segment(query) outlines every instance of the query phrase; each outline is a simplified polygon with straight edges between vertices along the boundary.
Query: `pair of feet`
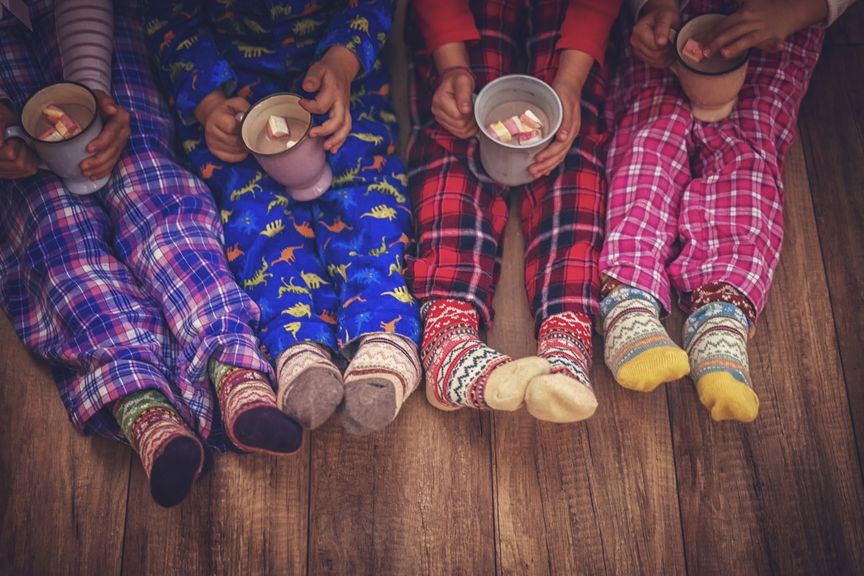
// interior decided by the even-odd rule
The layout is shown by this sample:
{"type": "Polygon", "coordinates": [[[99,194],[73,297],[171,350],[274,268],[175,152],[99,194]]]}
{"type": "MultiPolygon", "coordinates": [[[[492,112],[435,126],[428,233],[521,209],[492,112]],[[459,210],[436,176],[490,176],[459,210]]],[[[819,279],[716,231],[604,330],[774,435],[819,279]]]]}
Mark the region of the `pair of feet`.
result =
{"type": "Polygon", "coordinates": [[[426,395],[430,403],[441,410],[450,411],[465,407],[510,411],[515,411],[524,405],[533,416],[541,420],[564,423],[586,419],[594,413],[598,404],[589,381],[591,354],[591,323],[587,316],[568,312],[549,317],[542,323],[538,336],[538,355],[515,360],[488,347],[479,337],[479,315],[471,303],[453,299],[442,299],[429,302],[423,306],[424,334],[421,350],[426,376],[426,395]]]}
{"type": "Polygon", "coordinates": [[[278,384],[277,403],[282,410],[309,429],[315,429],[337,412],[343,426],[349,433],[361,435],[381,430],[396,418],[404,402],[417,387],[422,376],[416,345],[410,339],[391,333],[376,333],[363,336],[355,353],[343,374],[333,361],[331,352],[322,346],[309,342],[296,344],[279,355],[276,364],[278,384]]]}
{"type": "Polygon", "coordinates": [[[725,302],[711,302],[694,311],[684,323],[683,349],[670,338],[659,318],[660,305],[652,296],[638,289],[622,286],[610,293],[601,303],[605,339],[604,360],[619,384],[630,389],[649,393],[662,383],[674,381],[690,374],[695,383],[700,402],[707,408],[715,421],[732,420],[743,422],[752,422],[758,415],[759,402],[751,384],[746,346],[748,334],[748,320],[744,313],[733,304],[725,302]]]}
{"type": "MultiPolygon", "coordinates": [[[[189,493],[193,484],[202,475],[208,455],[204,444],[161,393],[154,390],[146,390],[126,397],[114,403],[114,414],[125,436],[139,455],[150,485],[151,495],[158,504],[169,507],[179,504],[189,493]]],[[[209,366],[210,378],[214,382],[225,431],[232,444],[240,451],[282,455],[296,452],[302,444],[302,429],[298,423],[278,408],[275,394],[266,375],[253,370],[237,368],[212,361],[209,366]]]]}

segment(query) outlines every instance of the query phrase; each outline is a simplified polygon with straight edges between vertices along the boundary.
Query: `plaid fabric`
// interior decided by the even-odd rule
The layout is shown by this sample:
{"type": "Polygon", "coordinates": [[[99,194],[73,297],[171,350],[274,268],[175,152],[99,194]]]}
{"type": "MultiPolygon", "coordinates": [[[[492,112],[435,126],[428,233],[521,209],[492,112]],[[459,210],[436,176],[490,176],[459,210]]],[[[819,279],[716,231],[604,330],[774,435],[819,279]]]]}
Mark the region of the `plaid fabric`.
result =
{"type": "MultiPolygon", "coordinates": [[[[507,189],[491,181],[481,168],[477,140],[460,140],[439,126],[431,113],[431,100],[435,90],[434,66],[410,17],[406,36],[415,53],[410,89],[413,129],[408,151],[410,167],[409,183],[414,201],[417,252],[408,269],[418,299],[455,298],[473,303],[487,326],[493,319],[492,302],[500,268],[500,241],[508,215],[507,189]]],[[[602,218],[605,200],[602,155],[605,139],[600,109],[605,84],[596,65],[582,91],[582,128],[565,162],[548,176],[513,190],[513,196],[521,203],[522,227],[526,242],[525,282],[537,329],[546,317],[563,312],[595,314],[600,280],[596,265],[603,239],[602,218]]],[[[501,75],[518,72],[513,62],[525,58],[529,73],[551,84],[558,67],[558,54],[555,47],[568,2],[528,2],[524,0],[470,1],[481,39],[468,45],[471,67],[477,78],[477,90],[501,75]]]]}
{"type": "MultiPolygon", "coordinates": [[[[753,51],[737,107],[728,119],[713,124],[696,121],[672,73],[650,68],[633,55],[628,42],[622,41],[623,59],[611,83],[607,114],[614,129],[607,162],[610,191],[606,242],[599,262],[602,273],[656,296],[668,311],[671,305],[670,287],[685,295],[709,283],[724,282],[734,287],[748,298],[758,313],[762,311],[778,260],[783,236],[782,201],[782,162],[794,136],[796,115],[821,49],[823,31],[815,26],[792,36],[781,53],[753,51]]],[[[702,0],[688,3],[684,17],[709,10],[734,11],[735,2],[702,0]]]]}
{"type": "MultiPolygon", "coordinates": [[[[222,436],[214,433],[213,400],[206,369],[208,359],[271,373],[269,364],[262,359],[250,320],[257,318],[257,308],[237,286],[227,267],[220,239],[221,227],[212,198],[204,185],[174,162],[171,152],[171,121],[160,101],[147,67],[144,46],[137,22],[119,2],[115,9],[115,39],[112,88],[116,102],[131,112],[132,137],[106,189],[95,195],[78,197],[65,192],[61,181],[44,170],[28,180],[0,181],[0,289],[3,305],[23,342],[35,353],[53,364],[59,393],[78,430],[123,437],[105,405],[144,388],[163,393],[191,427],[218,446],[222,436]]],[[[60,61],[55,42],[51,12],[43,1],[34,7],[36,31],[31,35],[19,26],[6,26],[0,34],[0,80],[18,107],[35,89],[61,78],[60,61]]]]}
{"type": "MultiPolygon", "coordinates": [[[[337,152],[326,156],[334,177],[330,190],[313,202],[297,202],[287,195],[284,187],[265,174],[252,155],[242,162],[226,165],[209,152],[200,123],[177,126],[189,159],[217,197],[223,220],[230,268],[261,310],[260,338],[272,359],[297,342],[313,341],[337,350],[363,334],[391,331],[418,342],[420,335],[419,309],[402,276],[405,249],[409,242],[411,213],[402,161],[396,155],[396,118],[389,100],[390,78],[378,59],[353,82],[351,100],[352,132],[337,152]]],[[[212,69],[213,61],[226,62],[233,69],[239,93],[253,103],[274,92],[292,91],[302,94],[301,83],[314,57],[313,45],[345,36],[333,33],[331,24],[342,21],[340,16],[324,26],[325,18],[341,4],[324,4],[316,17],[321,26],[301,25],[291,37],[292,23],[258,15],[280,35],[257,33],[239,34],[226,29],[224,21],[207,21],[205,30],[220,46],[259,41],[263,49],[248,56],[232,47],[207,57],[183,56],[194,60],[203,72],[212,69]]],[[[165,33],[175,31],[174,41],[182,44],[191,30],[174,27],[149,34],[148,43],[162,68],[171,66],[178,52],[159,55],[165,33]]],[[[175,85],[175,111],[182,120],[183,107],[179,102],[185,89],[175,85]]],[[[160,19],[158,2],[151,1],[147,21],[160,19]]],[[[379,14],[385,3],[360,2],[363,6],[379,14]]],[[[220,13],[219,2],[207,2],[208,13],[220,13]]],[[[264,4],[252,2],[247,8],[262,11],[264,4]]],[[[300,9],[288,12],[298,16],[300,9]]]]}

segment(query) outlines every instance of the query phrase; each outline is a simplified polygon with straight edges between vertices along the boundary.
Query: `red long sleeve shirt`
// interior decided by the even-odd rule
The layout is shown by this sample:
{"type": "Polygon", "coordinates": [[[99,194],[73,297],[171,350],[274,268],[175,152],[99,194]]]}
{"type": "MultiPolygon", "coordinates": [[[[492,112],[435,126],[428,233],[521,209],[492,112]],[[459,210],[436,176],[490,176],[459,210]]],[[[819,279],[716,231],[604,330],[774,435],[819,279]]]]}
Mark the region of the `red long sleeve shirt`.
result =
{"type": "MultiPolygon", "coordinates": [[[[609,34],[612,25],[619,12],[623,0],[569,0],[557,49],[574,49],[587,53],[602,65],[609,34]]],[[[468,4],[467,0],[413,0],[422,35],[430,52],[445,44],[452,42],[478,40],[480,36],[468,4]]]]}

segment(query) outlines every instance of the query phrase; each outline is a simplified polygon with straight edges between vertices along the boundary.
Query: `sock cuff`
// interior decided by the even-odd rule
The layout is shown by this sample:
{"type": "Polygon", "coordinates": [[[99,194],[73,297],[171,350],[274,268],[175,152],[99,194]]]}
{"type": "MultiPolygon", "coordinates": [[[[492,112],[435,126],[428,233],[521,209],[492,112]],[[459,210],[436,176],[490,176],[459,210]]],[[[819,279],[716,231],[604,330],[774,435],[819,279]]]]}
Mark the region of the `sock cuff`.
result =
{"type": "Polygon", "coordinates": [[[538,341],[555,333],[573,333],[590,338],[592,323],[591,318],[586,314],[574,312],[564,312],[547,317],[541,324],[538,334],[538,341]]]}
{"type": "Polygon", "coordinates": [[[623,286],[614,290],[600,301],[600,310],[601,314],[604,318],[619,304],[625,301],[632,300],[642,301],[648,303],[654,310],[658,318],[662,309],[658,299],[647,292],[630,286],[623,286]]]}
{"type": "Polygon", "coordinates": [[[138,419],[146,412],[153,409],[160,409],[172,415],[176,415],[177,420],[182,423],[182,419],[163,394],[156,390],[143,390],[120,399],[114,405],[113,412],[118,424],[129,442],[134,444],[133,432],[134,426],[138,419]]]}
{"type": "Polygon", "coordinates": [[[474,318],[475,323],[479,323],[479,314],[474,305],[467,301],[458,299],[451,299],[437,299],[426,302],[421,307],[421,315],[424,321],[429,317],[435,318],[450,315],[456,313],[468,314],[474,318]]]}
{"type": "Polygon", "coordinates": [[[725,319],[736,322],[740,324],[742,336],[746,342],[748,331],[748,319],[745,313],[735,305],[727,302],[721,302],[719,301],[710,303],[700,308],[691,314],[684,323],[683,332],[683,342],[685,349],[688,348],[693,339],[701,327],[710,320],[715,319],[725,319]]]}

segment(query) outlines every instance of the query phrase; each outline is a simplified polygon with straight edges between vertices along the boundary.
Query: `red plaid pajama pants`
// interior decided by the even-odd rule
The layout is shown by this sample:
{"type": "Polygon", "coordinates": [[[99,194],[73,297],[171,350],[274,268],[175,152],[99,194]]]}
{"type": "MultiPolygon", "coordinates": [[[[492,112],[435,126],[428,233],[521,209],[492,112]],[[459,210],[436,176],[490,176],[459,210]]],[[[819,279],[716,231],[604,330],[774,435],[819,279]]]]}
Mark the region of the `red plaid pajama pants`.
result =
{"type": "MultiPolygon", "coordinates": [[[[456,298],[473,303],[487,327],[493,318],[492,301],[500,267],[500,243],[508,215],[508,188],[495,184],[481,169],[477,140],[458,139],[439,126],[430,112],[435,86],[434,66],[409,17],[408,40],[415,50],[411,79],[412,133],[408,148],[410,187],[413,198],[417,245],[407,270],[416,296],[422,301],[440,298],[456,298]]],[[[580,134],[563,164],[548,176],[513,189],[513,197],[519,200],[525,241],[525,278],[528,296],[537,328],[546,317],[567,311],[595,314],[599,291],[598,256],[602,245],[605,192],[602,158],[605,140],[601,109],[605,85],[596,65],[582,91],[582,122],[580,134]]],[[[502,75],[517,72],[517,62],[527,62],[527,72],[551,84],[557,71],[558,57],[555,47],[567,5],[567,0],[536,2],[521,0],[470,1],[481,40],[467,44],[472,68],[477,78],[477,92],[490,81],[502,75]]]]}
{"type": "MultiPolygon", "coordinates": [[[[782,162],[795,134],[797,112],[820,53],[823,31],[814,27],[793,35],[780,53],[752,50],[746,78],[736,108],[728,119],[712,124],[693,119],[688,103],[671,71],[651,68],[634,56],[628,42],[622,40],[623,57],[610,82],[606,113],[612,135],[607,160],[609,196],[606,226],[607,237],[600,260],[601,274],[654,295],[668,311],[671,306],[671,286],[688,302],[690,293],[710,284],[724,283],[734,287],[749,299],[758,314],[763,308],[778,260],[783,236],[782,162]]],[[[711,10],[734,11],[735,2],[710,0],[689,2],[684,17],[711,10]]]]}

